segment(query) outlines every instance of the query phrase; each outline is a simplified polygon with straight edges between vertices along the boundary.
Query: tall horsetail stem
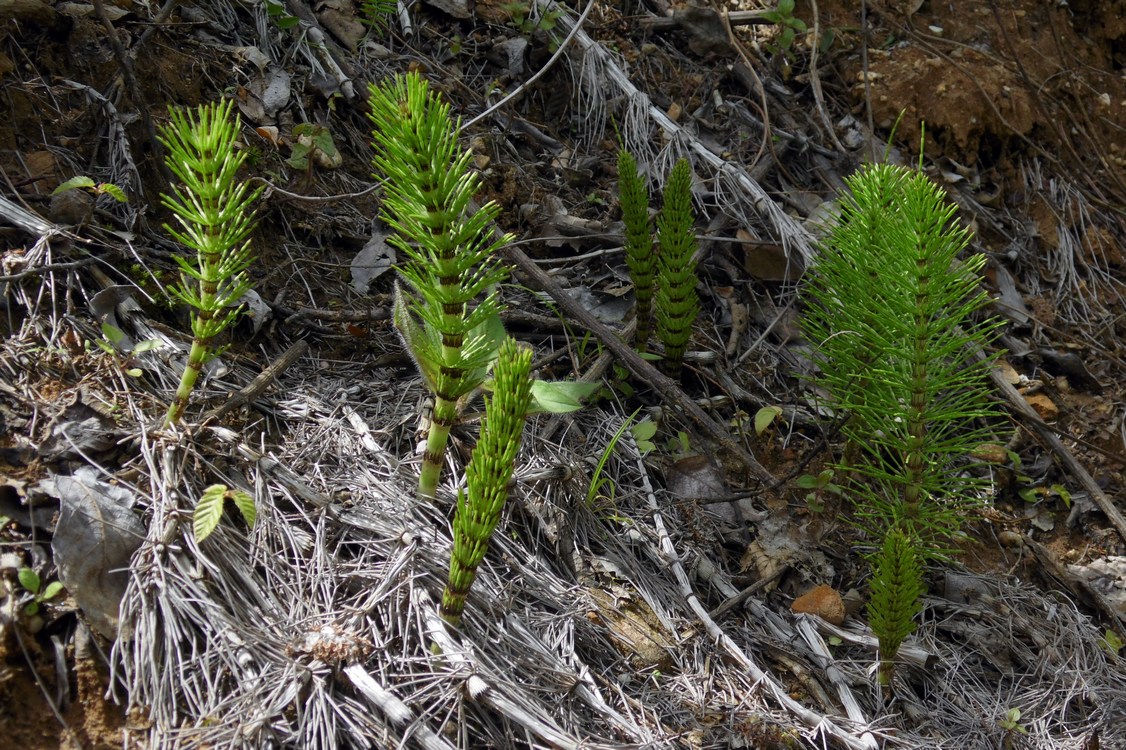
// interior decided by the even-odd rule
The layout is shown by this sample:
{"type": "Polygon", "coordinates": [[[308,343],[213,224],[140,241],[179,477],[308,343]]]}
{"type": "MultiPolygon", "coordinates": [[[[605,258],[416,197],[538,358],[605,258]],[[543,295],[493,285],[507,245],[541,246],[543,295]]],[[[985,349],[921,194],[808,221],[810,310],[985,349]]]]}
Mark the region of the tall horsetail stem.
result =
{"type": "Polygon", "coordinates": [[[501,210],[493,201],[472,212],[469,206],[479,186],[479,177],[469,169],[472,152],[460,148],[457,139],[459,124],[450,120],[449,106],[429,91],[429,84],[415,72],[371,87],[369,100],[375,150],[373,162],[377,174],[384,177],[383,217],[398,234],[390,240],[407,258],[397,269],[409,292],[397,287],[393,321],[434,397],[434,408],[417,489],[420,496],[435,497],[450,430],[458,418],[460,400],[482,384],[502,334],[499,319],[500,304],[492,288],[507,275],[495,259],[496,250],[512,239],[510,235],[491,242],[491,226],[501,210]]]}
{"type": "Polygon", "coordinates": [[[657,334],[665,349],[663,365],[667,375],[677,378],[682,368],[683,355],[691,335],[691,330],[699,311],[699,303],[696,290],[697,276],[696,272],[694,222],[691,194],[692,172],[688,160],[681,158],[674,166],[669,175],[664,193],[662,210],[658,219],[659,277],[656,294],[657,334]]]}
{"type": "Polygon", "coordinates": [[[880,677],[889,684],[894,655],[911,628],[923,587],[912,566],[945,555],[961,523],[989,481],[982,473],[964,471],[975,448],[996,440],[995,425],[1001,411],[989,398],[988,377],[994,358],[978,356],[996,337],[997,320],[974,320],[989,300],[979,283],[984,256],[959,257],[969,244],[969,232],[954,225],[955,208],[924,174],[883,163],[866,167],[848,180],[849,193],[842,198],[839,217],[811,273],[807,290],[811,299],[803,321],[804,333],[816,346],[817,379],[829,410],[848,417],[842,429],[858,459],[840,467],[851,478],[862,526],[884,542],[874,562],[870,623],[880,639],[880,677]]]}
{"type": "Polygon", "coordinates": [[[212,340],[232,323],[240,309],[235,306],[251,285],[244,273],[253,260],[248,237],[255,224],[252,205],[263,189],[250,190],[247,184],[235,178],[246,154],[235,149],[241,118],[231,118],[231,101],[201,105],[194,114],[170,108],[171,123],[161,128],[158,137],[167,150],[166,163],[182,184],[173,186],[173,195],[162,194],[163,205],[173,212],[180,229],[165,225],[165,229],[179,242],[195,251],[195,259],[173,256],[181,269],[181,283],[169,289],[173,295],[192,308],[191,324],[193,341],[177,392],[164,418],[166,427],[181,420],[204,364],[219,353],[212,340]]]}
{"type": "Polygon", "coordinates": [[[638,171],[636,159],[625,149],[618,153],[619,196],[625,232],[625,242],[624,247],[628,269],[634,288],[636,303],[635,345],[639,351],[645,351],[652,328],[654,283],[657,271],[657,255],[651,231],[649,213],[649,192],[645,181],[638,171]]]}
{"type": "Polygon", "coordinates": [[[483,427],[467,470],[467,489],[459,494],[453,525],[454,544],[450,562],[448,582],[442,597],[441,617],[455,627],[460,625],[466,599],[500,518],[512,474],[531,397],[530,367],[532,351],[508,338],[501,346],[494,374],[493,398],[487,399],[483,427]]]}

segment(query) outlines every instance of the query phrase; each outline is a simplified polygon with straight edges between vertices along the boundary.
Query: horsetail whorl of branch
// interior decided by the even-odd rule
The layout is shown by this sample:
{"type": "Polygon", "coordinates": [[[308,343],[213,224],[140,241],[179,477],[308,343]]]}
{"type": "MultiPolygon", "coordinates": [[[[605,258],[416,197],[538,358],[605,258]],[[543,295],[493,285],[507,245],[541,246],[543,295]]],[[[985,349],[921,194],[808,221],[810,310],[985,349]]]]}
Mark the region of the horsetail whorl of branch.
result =
{"type": "Polygon", "coordinates": [[[652,304],[657,266],[657,257],[651,231],[649,213],[649,192],[643,177],[639,174],[636,159],[627,150],[621,150],[618,155],[619,195],[625,234],[625,254],[630,276],[634,287],[636,303],[636,316],[635,345],[639,351],[645,351],[652,327],[652,304]]]}
{"type": "Polygon", "coordinates": [[[665,189],[662,210],[658,219],[659,275],[655,299],[656,303],[657,333],[665,349],[663,365],[669,377],[679,377],[684,353],[699,310],[695,253],[696,247],[691,193],[692,171],[687,159],[680,159],[671,170],[665,189]]]}
{"type": "Polygon", "coordinates": [[[501,515],[531,399],[530,367],[532,351],[508,337],[501,346],[495,368],[493,394],[486,402],[485,415],[480,437],[467,470],[467,489],[459,494],[453,525],[454,544],[450,562],[448,582],[442,597],[441,616],[455,628],[460,624],[467,596],[501,515]]]}
{"type": "Polygon", "coordinates": [[[941,557],[989,480],[962,469],[976,447],[996,440],[997,406],[989,399],[988,376],[994,357],[979,355],[996,338],[996,320],[975,321],[975,315],[990,301],[978,283],[984,256],[958,257],[969,244],[969,232],[953,225],[955,208],[924,174],[881,163],[869,166],[850,178],[838,219],[810,276],[803,330],[815,347],[816,379],[829,409],[847,418],[842,431],[860,455],[841,474],[856,478],[848,487],[856,495],[858,516],[868,531],[885,542],[877,558],[869,615],[880,640],[881,680],[890,681],[892,658],[910,628],[923,588],[915,562],[941,557]]]}
{"type": "Polygon", "coordinates": [[[512,239],[510,235],[492,241],[492,225],[501,209],[492,201],[473,211],[470,205],[480,181],[470,169],[471,152],[460,147],[457,140],[458,125],[450,119],[449,107],[430,91],[428,83],[415,72],[370,88],[370,118],[374,126],[375,169],[384,179],[383,217],[399,234],[390,240],[408,259],[397,269],[409,292],[397,288],[394,312],[395,325],[436,399],[418,486],[420,496],[434,497],[450,431],[458,416],[459,400],[481,385],[500,339],[499,302],[492,288],[505,277],[505,271],[495,260],[496,251],[512,239]]]}
{"type": "Polygon", "coordinates": [[[212,340],[232,323],[240,309],[236,305],[251,285],[244,274],[252,260],[248,237],[254,226],[253,204],[263,189],[250,190],[247,184],[236,179],[246,154],[234,148],[240,125],[240,117],[231,118],[231,101],[217,104],[201,105],[194,114],[170,108],[171,122],[160,129],[159,138],[168,151],[165,163],[183,184],[173,187],[173,195],[162,195],[163,205],[173,212],[180,229],[164,226],[179,242],[195,251],[195,259],[174,256],[181,270],[181,283],[171,288],[171,293],[193,309],[191,320],[193,341],[177,393],[165,417],[166,426],[178,422],[184,413],[191,392],[205,363],[218,354],[212,340]]]}

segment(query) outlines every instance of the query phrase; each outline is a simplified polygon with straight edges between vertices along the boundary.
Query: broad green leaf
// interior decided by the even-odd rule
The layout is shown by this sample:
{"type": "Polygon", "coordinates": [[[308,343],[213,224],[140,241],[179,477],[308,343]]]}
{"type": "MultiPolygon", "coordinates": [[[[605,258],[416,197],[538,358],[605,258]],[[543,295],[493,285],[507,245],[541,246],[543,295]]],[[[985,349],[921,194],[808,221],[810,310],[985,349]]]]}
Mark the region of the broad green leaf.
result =
{"type": "Polygon", "coordinates": [[[139,378],[143,376],[144,372],[141,368],[129,368],[125,370],[125,374],[129,375],[131,377],[135,378],[139,378]]]}
{"type": "Polygon", "coordinates": [[[777,8],[778,13],[785,17],[792,16],[795,6],[795,0],[779,0],[777,8]]]}
{"type": "Polygon", "coordinates": [[[754,418],[754,427],[756,434],[761,436],[764,431],[782,414],[782,408],[777,406],[768,406],[759,409],[754,418]]]}
{"type": "Polygon", "coordinates": [[[197,542],[200,543],[208,537],[217,526],[222,516],[224,503],[228,490],[225,484],[215,484],[206,488],[197,504],[193,514],[193,532],[197,542]]]}
{"type": "Polygon", "coordinates": [[[40,607],[40,602],[32,600],[25,606],[23,611],[26,616],[30,617],[35,615],[39,613],[40,607]]]}
{"type": "Polygon", "coordinates": [[[158,349],[163,345],[162,341],[158,339],[149,339],[137,343],[133,349],[133,354],[138,354],[153,350],[158,349]]]}
{"type": "Polygon", "coordinates": [[[51,193],[52,196],[58,194],[74,189],[89,188],[95,187],[95,183],[89,176],[76,176],[62,183],[55,189],[51,193]]]}
{"type": "Polygon", "coordinates": [[[118,347],[125,339],[125,335],[122,330],[111,324],[103,322],[100,327],[103,335],[114,347],[118,347]]]}
{"type": "Polygon", "coordinates": [[[638,441],[642,441],[651,440],[655,435],[658,428],[656,423],[649,419],[636,423],[631,429],[634,439],[638,441]]]}
{"type": "Polygon", "coordinates": [[[253,526],[256,520],[257,510],[253,499],[247,492],[240,490],[232,490],[229,494],[248,526],[253,526]]]}
{"type": "Polygon", "coordinates": [[[529,411],[533,413],[545,412],[558,414],[572,412],[582,408],[581,400],[590,396],[600,388],[600,384],[570,381],[549,381],[535,380],[532,385],[532,404],[529,411]]]}
{"type": "Polygon", "coordinates": [[[98,191],[109,195],[117,201],[121,203],[126,203],[128,198],[120,187],[112,183],[100,183],[97,187],[98,191]]]}
{"type": "Polygon", "coordinates": [[[822,485],[818,477],[807,474],[799,477],[795,482],[798,487],[804,489],[819,489],[822,485]]]}
{"type": "Polygon", "coordinates": [[[41,583],[40,577],[33,569],[25,567],[18,570],[17,577],[22,587],[34,594],[38,594],[40,589],[41,583]]]}

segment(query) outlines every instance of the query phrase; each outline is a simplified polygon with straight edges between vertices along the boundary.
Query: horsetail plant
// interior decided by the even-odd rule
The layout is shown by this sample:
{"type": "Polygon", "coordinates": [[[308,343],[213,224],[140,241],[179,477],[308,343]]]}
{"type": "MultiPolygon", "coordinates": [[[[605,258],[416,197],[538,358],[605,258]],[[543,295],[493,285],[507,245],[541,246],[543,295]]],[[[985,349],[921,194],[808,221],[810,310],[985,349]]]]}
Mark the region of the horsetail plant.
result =
{"type": "Polygon", "coordinates": [[[221,352],[212,342],[233,322],[241,308],[238,303],[251,285],[245,273],[252,260],[249,237],[255,222],[252,206],[263,188],[252,189],[236,177],[246,155],[234,147],[241,123],[237,114],[231,119],[231,101],[201,105],[194,114],[170,108],[171,123],[160,129],[159,140],[167,149],[166,164],[183,185],[173,186],[173,195],[162,194],[163,205],[173,212],[180,230],[165,224],[165,229],[179,242],[195,251],[195,262],[179,255],[174,256],[181,270],[181,283],[170,288],[172,294],[192,308],[191,323],[193,341],[175,397],[164,418],[166,427],[180,421],[203,366],[221,352]]]}
{"type": "Polygon", "coordinates": [[[669,175],[665,189],[662,210],[658,219],[658,282],[655,298],[657,334],[664,347],[663,369],[671,377],[679,377],[684,353],[700,308],[695,285],[697,281],[695,251],[694,218],[691,195],[692,172],[688,160],[681,158],[674,166],[669,175]]]}
{"type": "Polygon", "coordinates": [[[431,498],[435,495],[450,431],[459,414],[459,402],[482,384],[503,332],[499,319],[501,304],[492,288],[507,275],[495,259],[496,250],[511,240],[510,234],[493,241],[491,227],[501,208],[491,201],[473,211],[469,205],[479,187],[479,178],[469,167],[472,153],[459,147],[457,139],[459,124],[450,120],[449,107],[430,92],[428,83],[415,72],[370,88],[370,118],[374,126],[375,170],[384,177],[383,217],[399,234],[390,240],[408,258],[397,270],[409,293],[397,286],[393,312],[396,327],[434,397],[434,408],[418,483],[418,495],[431,498]]]}
{"type": "Polygon", "coordinates": [[[654,283],[657,271],[657,255],[650,227],[649,208],[649,191],[644,179],[639,173],[635,156],[623,149],[618,153],[619,196],[625,232],[624,247],[627,265],[634,288],[636,304],[635,346],[640,351],[645,352],[652,328],[654,283]]]}
{"type": "Polygon", "coordinates": [[[994,439],[992,422],[1000,412],[988,397],[988,372],[995,358],[979,354],[996,337],[996,320],[975,321],[974,317],[989,301],[977,280],[986,260],[980,255],[958,258],[969,242],[969,231],[952,225],[955,208],[921,172],[883,164],[868,166],[849,179],[839,217],[813,269],[807,291],[810,301],[802,327],[815,346],[816,380],[827,395],[825,406],[846,419],[842,430],[858,458],[840,467],[842,475],[855,477],[849,488],[857,495],[860,524],[883,541],[873,561],[876,569],[869,612],[871,624],[880,641],[881,682],[891,685],[892,661],[903,638],[910,632],[923,588],[915,563],[942,557],[986,482],[956,464],[970,462],[973,449],[994,439]]]}
{"type": "Polygon", "coordinates": [[[450,562],[448,582],[443,593],[440,611],[443,619],[455,628],[460,625],[466,599],[499,519],[506,499],[527,413],[532,400],[530,370],[532,350],[507,337],[501,346],[495,368],[492,398],[486,398],[485,415],[480,437],[467,468],[467,489],[459,492],[453,525],[454,544],[450,562]]]}
{"type": "Polygon", "coordinates": [[[915,630],[914,618],[921,610],[921,598],[925,591],[922,565],[916,543],[897,527],[892,527],[885,535],[881,548],[872,560],[873,572],[867,609],[871,629],[878,636],[878,677],[880,685],[890,688],[894,671],[894,659],[904,639],[915,630]]]}

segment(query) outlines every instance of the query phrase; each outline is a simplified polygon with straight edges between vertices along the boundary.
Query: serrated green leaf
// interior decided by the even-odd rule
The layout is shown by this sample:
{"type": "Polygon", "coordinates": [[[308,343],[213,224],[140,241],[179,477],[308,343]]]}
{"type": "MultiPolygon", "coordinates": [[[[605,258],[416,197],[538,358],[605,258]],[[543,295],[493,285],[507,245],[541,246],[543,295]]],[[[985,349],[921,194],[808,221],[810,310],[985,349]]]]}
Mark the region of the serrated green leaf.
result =
{"type": "Polygon", "coordinates": [[[202,543],[214,530],[218,525],[222,517],[224,502],[228,489],[226,485],[216,484],[206,488],[196,506],[193,515],[193,532],[197,543],[202,543]]]}
{"type": "Polygon", "coordinates": [[[572,412],[582,408],[582,400],[596,392],[600,387],[600,383],[591,383],[571,381],[549,381],[535,380],[532,385],[532,402],[529,413],[551,413],[555,414],[572,412]]]}
{"type": "Polygon", "coordinates": [[[783,412],[782,408],[777,406],[768,406],[759,409],[756,413],[754,420],[754,428],[757,435],[761,435],[783,412]]]}
{"type": "Polygon", "coordinates": [[[47,585],[47,586],[39,598],[42,600],[49,600],[57,596],[64,588],[63,584],[59,581],[53,581],[47,585]]]}
{"type": "Polygon", "coordinates": [[[122,204],[128,202],[128,198],[120,187],[112,183],[99,183],[96,188],[99,193],[107,194],[122,204]]]}
{"type": "Polygon", "coordinates": [[[233,490],[228,493],[231,499],[239,510],[247,525],[253,527],[257,516],[257,510],[256,505],[251,495],[244,491],[240,490],[233,490]]]}
{"type": "Polygon", "coordinates": [[[41,583],[40,577],[33,569],[25,567],[18,570],[17,577],[22,587],[33,594],[38,594],[40,589],[41,583]]]}
{"type": "Polygon", "coordinates": [[[52,196],[74,189],[91,188],[95,186],[94,180],[87,176],[76,176],[62,183],[51,192],[52,196]]]}
{"type": "Polygon", "coordinates": [[[1026,488],[1018,491],[1018,495],[1027,503],[1032,504],[1037,503],[1039,499],[1038,493],[1036,488],[1026,488]]]}

